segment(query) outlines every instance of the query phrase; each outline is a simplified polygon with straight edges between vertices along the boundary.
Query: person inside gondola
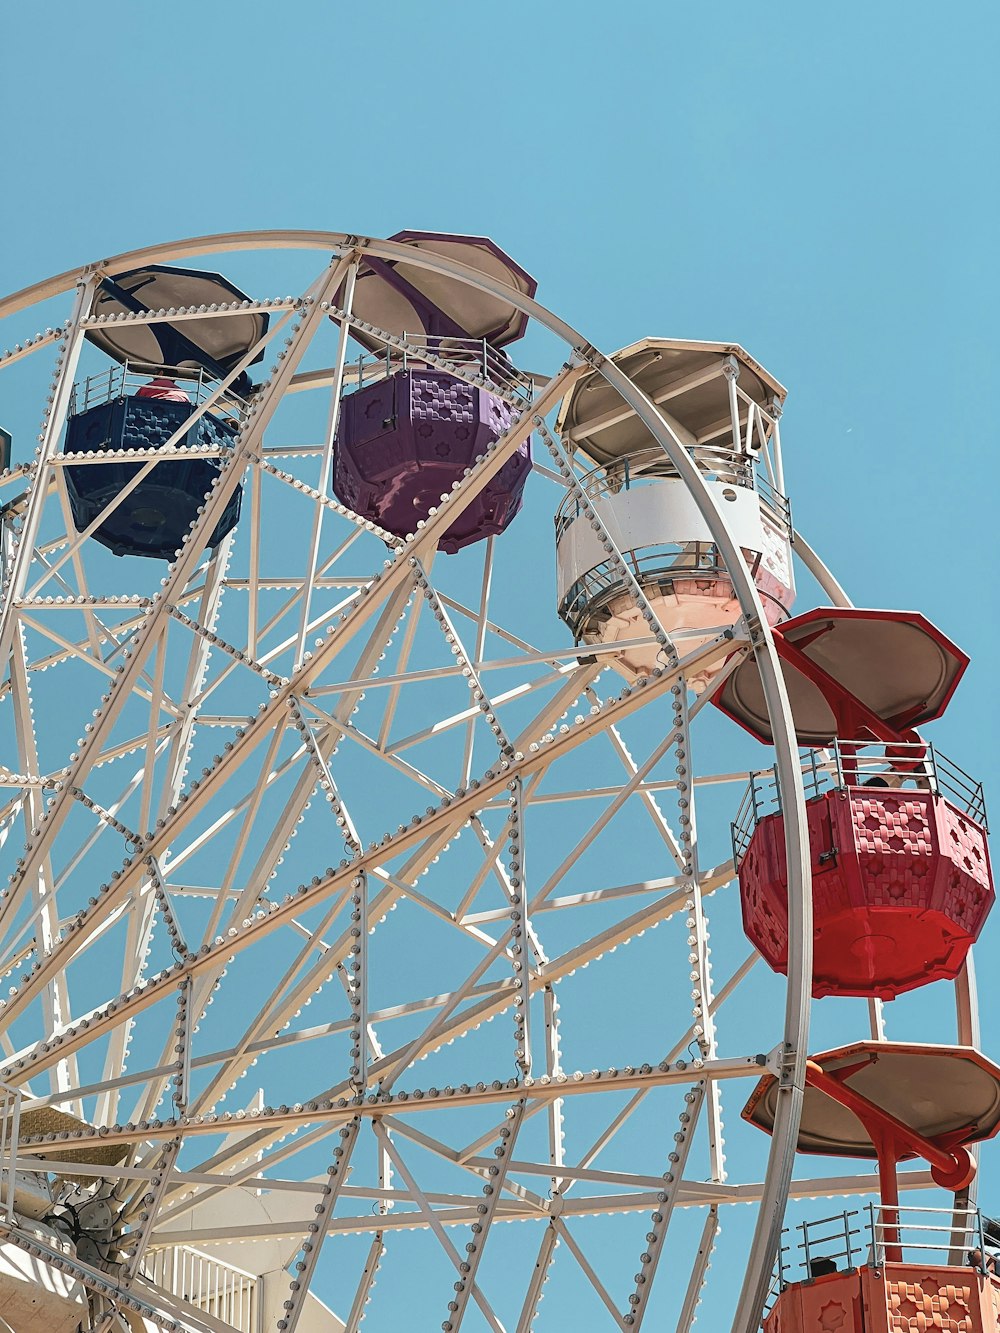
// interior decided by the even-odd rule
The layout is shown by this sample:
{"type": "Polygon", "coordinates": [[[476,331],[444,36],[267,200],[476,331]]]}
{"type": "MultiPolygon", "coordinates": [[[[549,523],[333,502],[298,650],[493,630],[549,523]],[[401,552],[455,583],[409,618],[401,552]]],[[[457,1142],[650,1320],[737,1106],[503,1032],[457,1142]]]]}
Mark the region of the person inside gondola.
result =
{"type": "Polygon", "coordinates": [[[977,1247],[968,1252],[967,1261],[969,1266],[986,1275],[994,1276],[997,1272],[997,1255],[977,1247]]]}
{"type": "Polygon", "coordinates": [[[165,401],[189,403],[191,398],[172,378],[157,376],[138,389],[136,396],[142,398],[147,398],[165,401]]]}

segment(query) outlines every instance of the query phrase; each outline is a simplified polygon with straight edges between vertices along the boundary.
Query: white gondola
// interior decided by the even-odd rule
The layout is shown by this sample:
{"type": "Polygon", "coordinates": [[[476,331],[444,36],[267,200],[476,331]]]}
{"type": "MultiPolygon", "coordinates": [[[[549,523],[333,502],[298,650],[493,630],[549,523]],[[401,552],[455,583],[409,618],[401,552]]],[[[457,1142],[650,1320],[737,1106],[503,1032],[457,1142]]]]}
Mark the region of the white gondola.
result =
{"type": "MultiPolygon", "coordinates": [[[[564,402],[557,427],[564,442],[596,466],[581,479],[595,518],[571,491],[556,516],[558,611],[580,644],[630,642],[608,661],[628,680],[651,674],[660,648],[656,642],[634,643],[649,635],[635,594],[638,586],[667,634],[682,634],[686,653],[741,615],[733,585],[693,495],[635,413],[625,407],[599,374],[586,376],[564,402]],[[609,555],[602,527],[625,557],[625,570],[609,555]]],[[[646,393],[688,450],[727,520],[753,574],[770,624],[787,619],[794,597],[789,504],[783,493],[778,422],[786,390],[738,346],[649,338],[617,352],[612,359],[646,393]]],[[[689,687],[701,694],[721,668],[721,663],[688,679],[689,687]]]]}

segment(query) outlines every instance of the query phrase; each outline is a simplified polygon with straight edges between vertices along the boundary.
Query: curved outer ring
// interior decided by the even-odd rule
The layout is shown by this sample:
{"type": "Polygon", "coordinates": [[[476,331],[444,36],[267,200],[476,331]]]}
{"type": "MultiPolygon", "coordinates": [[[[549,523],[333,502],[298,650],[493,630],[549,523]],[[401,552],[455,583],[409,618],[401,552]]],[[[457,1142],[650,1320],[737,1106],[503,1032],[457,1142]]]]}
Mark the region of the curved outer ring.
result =
{"type": "Polygon", "coordinates": [[[805,1084],[812,963],[812,911],[809,856],[802,781],[790,709],[771,630],[767,622],[757,588],[711,492],[681,442],[649,398],[623,372],[574,329],[531,298],[454,260],[399,243],[334,232],[273,230],[203,236],[128,252],[32,285],[0,301],[0,319],[66,291],[94,270],[161,262],[226,251],[278,248],[332,251],[338,257],[354,252],[429,268],[507,300],[568,344],[577,356],[597,369],[643,422],[685,483],[725,560],[742,612],[749,625],[772,728],[777,775],[785,800],[784,830],[789,890],[789,954],[783,1036],[782,1087],[755,1232],[733,1326],[734,1333],[750,1333],[758,1327],[779,1239],[793,1166],[805,1084]]]}

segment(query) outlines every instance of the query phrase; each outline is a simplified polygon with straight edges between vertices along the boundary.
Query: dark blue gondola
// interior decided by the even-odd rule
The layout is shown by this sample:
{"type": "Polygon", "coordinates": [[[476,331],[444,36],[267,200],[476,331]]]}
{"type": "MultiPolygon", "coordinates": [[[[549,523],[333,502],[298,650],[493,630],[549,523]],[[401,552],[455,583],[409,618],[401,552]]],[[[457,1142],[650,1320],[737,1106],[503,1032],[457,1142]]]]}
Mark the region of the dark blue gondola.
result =
{"type": "MultiPolygon", "coordinates": [[[[197,458],[159,462],[97,527],[91,536],[117,555],[137,555],[172,560],[223,464],[225,450],[230,448],[237,429],[232,422],[204,414],[177,443],[222,449],[223,457],[197,458]]],[[[124,449],[152,449],[163,445],[191,414],[192,404],[124,394],[69,418],[65,452],[90,453],[124,449]]],[[[78,531],[83,532],[142,469],[143,463],[115,462],[66,467],[66,482],[74,523],[78,531]]],[[[235,527],[240,515],[242,492],[237,488],[207,544],[214,547],[235,527]]]]}
{"type": "MultiPolygon", "coordinates": [[[[194,407],[176,380],[197,380],[196,401],[202,399],[205,379],[221,380],[236,369],[267,330],[268,315],[252,309],[218,316],[216,308],[249,301],[245,294],[219,274],[152,264],[104,279],[90,309],[95,317],[197,309],[204,314],[153,323],[116,321],[88,328],[87,338],[124,367],[108,375],[100,393],[78,393],[68,419],[65,446],[66,454],[159,449],[184,426],[194,407]],[[141,383],[144,374],[155,377],[150,385],[141,383]]],[[[176,446],[207,447],[216,455],[159,462],[98,524],[91,536],[114,553],[172,560],[220,472],[238,429],[238,416],[216,412],[204,414],[175,440],[176,446]]],[[[65,475],[74,525],[84,533],[148,463],[118,460],[67,467],[65,475]]],[[[238,524],[243,491],[237,488],[207,542],[213,548],[238,524]]],[[[245,398],[253,389],[244,367],[232,382],[229,403],[245,398]]],[[[262,358],[262,351],[245,363],[254,364],[262,358]]]]}

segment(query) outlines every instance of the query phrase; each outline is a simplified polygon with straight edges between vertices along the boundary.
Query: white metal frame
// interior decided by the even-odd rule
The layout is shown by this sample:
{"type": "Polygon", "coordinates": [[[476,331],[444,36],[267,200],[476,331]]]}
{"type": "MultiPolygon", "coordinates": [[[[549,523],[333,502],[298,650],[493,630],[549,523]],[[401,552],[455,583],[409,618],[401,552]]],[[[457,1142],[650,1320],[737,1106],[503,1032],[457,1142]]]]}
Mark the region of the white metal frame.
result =
{"type": "MultiPolygon", "coordinates": [[[[459,1329],[469,1309],[502,1330],[478,1272],[493,1223],[517,1218],[542,1224],[539,1247],[525,1263],[518,1333],[532,1329],[559,1241],[619,1328],[641,1327],[674,1208],[707,1209],[677,1325],[693,1321],[723,1205],[757,1200],[757,1225],[732,1323],[741,1332],[757,1327],[789,1192],[850,1193],[860,1178],[791,1182],[807,1050],[812,926],[801,772],[780,669],[757,590],[713,494],[667,419],[605,355],[538,303],[451,259],[395,243],[329,232],[264,232],[207,237],[131,252],[0,300],[0,319],[75,288],[70,320],[0,358],[0,370],[57,344],[60,348],[35,460],[0,478],[20,492],[3,522],[5,579],[0,629],[19,770],[3,774],[0,837],[22,820],[27,842],[0,897],[1,967],[13,975],[3,1014],[1,1078],[32,1106],[94,1111],[72,1146],[126,1144],[122,1166],[93,1168],[94,1179],[113,1179],[130,1237],[124,1278],[83,1277],[103,1300],[94,1327],[115,1327],[115,1302],[151,1301],[142,1253],[285,1235],[302,1239],[283,1330],[306,1327],[306,1297],[324,1245],[340,1234],[373,1234],[343,1317],[358,1329],[391,1231],[429,1227],[458,1271],[455,1293],[440,1303],[445,1328],[459,1329]],[[99,593],[88,579],[85,544],[70,525],[58,452],[96,281],[123,267],[246,250],[315,249],[325,266],[301,297],[253,303],[280,316],[264,341],[288,335],[189,537],[153,595],[99,593]],[[495,542],[486,542],[478,602],[467,606],[436,585],[434,555],[439,537],[531,432],[553,455],[543,475],[578,492],[584,516],[603,525],[546,420],[577,377],[596,369],[644,423],[686,486],[727,566],[743,619],[691,652],[669,638],[604,530],[660,654],[655,675],[606,699],[597,690],[604,652],[543,651],[491,615],[495,542]],[[329,485],[341,390],[350,377],[343,331],[332,372],[300,371],[303,354],[332,313],[349,325],[354,280],[365,255],[417,264],[508,300],[565,343],[566,359],[503,436],[405,541],[388,537],[335,501],[329,485]],[[702,783],[746,778],[698,770],[695,704],[689,707],[683,676],[735,653],[756,655],[766,695],[786,816],[790,952],[784,1017],[759,1052],[719,1056],[718,1012],[754,967],[754,955],[726,979],[711,976],[706,899],[732,881],[732,865],[703,865],[694,799],[702,783]],[[670,1051],[637,1068],[565,1071],[556,998],[562,980],[638,934],[684,913],[695,1009],[670,1051]],[[388,913],[404,902],[480,951],[464,979],[440,994],[430,971],[425,993],[402,1005],[376,1009],[368,996],[369,952],[388,913]],[[618,786],[579,784],[560,799],[605,801],[605,811],[541,884],[524,822],[558,795],[538,791],[545,775],[599,737],[608,741],[624,776],[618,786]],[[596,843],[616,811],[636,800],[668,860],[665,878],[557,894],[566,866],[596,843]],[[341,1034],[350,1056],[335,1079],[304,1103],[231,1112],[221,1103],[259,1058],[341,1034]],[[764,1066],[779,1076],[783,1090],[763,1180],[733,1183],[726,1171],[721,1104],[724,1083],[758,1075],[764,1066]],[[650,1243],[627,1309],[613,1303],[572,1229],[575,1217],[650,1212],[650,1243]],[[206,1050],[195,1034],[233,958],[280,946],[283,975],[231,1047],[206,1050]],[[30,690],[44,669],[71,662],[95,669],[96,707],[74,751],[49,768],[30,690]],[[512,1075],[453,1088],[413,1086],[415,1062],[513,1010],[512,1075]],[[422,791],[426,810],[365,847],[348,776],[352,755],[381,764],[422,791]],[[267,1227],[189,1228],[177,1220],[192,1204],[241,1185],[300,1194],[304,1216],[267,1227]],[[266,563],[262,506],[267,485],[290,487],[312,506],[306,566],[296,574],[266,563]],[[594,1164],[645,1097],[674,1095],[678,1128],[650,1147],[651,1170],[624,1174],[594,1164]],[[311,800],[326,807],[344,857],[299,886],[280,882],[279,869],[311,800]],[[322,444],[263,444],[284,396],[302,389],[330,394],[322,444]],[[455,911],[420,890],[418,881],[467,826],[481,857],[455,911]],[[91,949],[124,932],[122,971],[100,1003],[75,1013],[69,992],[91,949]],[[465,686],[467,699],[418,733],[395,735],[397,704],[427,680],[465,686]],[[609,1102],[602,1134],[577,1163],[566,1159],[562,1123],[580,1097],[609,1102]],[[619,911],[615,922],[550,956],[551,921],[576,919],[596,901],[619,911]],[[634,758],[622,727],[656,700],[672,709],[669,736],[634,758]],[[496,1106],[500,1122],[468,1144],[450,1143],[433,1112],[496,1106]],[[324,1185],[275,1173],[282,1162],[333,1135],[338,1144],[324,1185]],[[201,545],[245,476],[248,491],[241,531],[207,558],[201,545]],[[81,867],[117,837],[128,854],[99,890],[79,898],[81,867]],[[465,1192],[440,1192],[412,1165],[415,1148],[473,1179],[465,1192]],[[457,740],[458,781],[444,784],[422,757],[426,743],[451,731],[457,740]],[[421,625],[436,628],[453,665],[414,670],[409,663],[421,625]],[[132,1069],[129,1044],[160,1007],[174,1015],[158,1059],[147,1035],[132,1069]],[[303,1004],[327,989],[342,1000],[333,1021],[295,1028],[303,1004]],[[211,844],[227,848],[218,884],[192,884],[188,869],[211,844]],[[228,642],[219,631],[226,598],[246,597],[245,642],[228,642]],[[361,575],[349,563],[371,533],[386,539],[389,559],[361,575]],[[709,1180],[684,1177],[697,1126],[708,1137],[709,1180]],[[208,728],[222,730],[225,744],[196,779],[188,770],[208,728]],[[352,720],[366,693],[388,698],[377,735],[352,720]],[[165,932],[175,960],[155,971],[146,964],[157,930],[165,932]],[[546,1125],[546,1153],[521,1153],[534,1116],[546,1125]],[[102,1053],[102,1078],[82,1080],[77,1060],[94,1049],[102,1053]],[[212,901],[200,939],[188,934],[192,906],[212,901]],[[238,682],[252,703],[237,715],[220,710],[238,682]],[[248,574],[229,574],[236,537],[248,547],[248,574]],[[521,670],[519,684],[491,692],[490,672],[521,670]],[[84,843],[69,843],[82,809],[96,821],[84,843]],[[453,1226],[472,1227],[465,1260],[448,1237],[453,1226]],[[336,1211],[357,1198],[375,1202],[376,1215],[336,1211]],[[230,1135],[201,1161],[197,1139],[230,1135]],[[395,637],[396,670],[375,674],[395,637]],[[650,776],[669,753],[677,780],[650,776]],[[514,728],[506,720],[527,703],[532,721],[514,728]],[[116,795],[104,794],[104,773],[123,775],[116,795]],[[492,635],[510,646],[502,659],[486,647],[492,635]],[[265,810],[268,837],[253,841],[265,810]],[[398,1042],[390,1024],[412,1025],[398,1042]]],[[[219,1328],[211,1314],[161,1290],[163,1327],[219,1328]]],[[[782,486],[777,417],[758,417],[774,485],[782,486]]],[[[972,970],[959,989],[959,1039],[976,1034],[972,970]]],[[[847,597],[798,535],[794,546],[836,603],[847,597]]],[[[52,1135],[18,1147],[57,1160],[61,1139],[52,1135]]],[[[179,454],[175,442],[140,463],[179,454]]]]}

